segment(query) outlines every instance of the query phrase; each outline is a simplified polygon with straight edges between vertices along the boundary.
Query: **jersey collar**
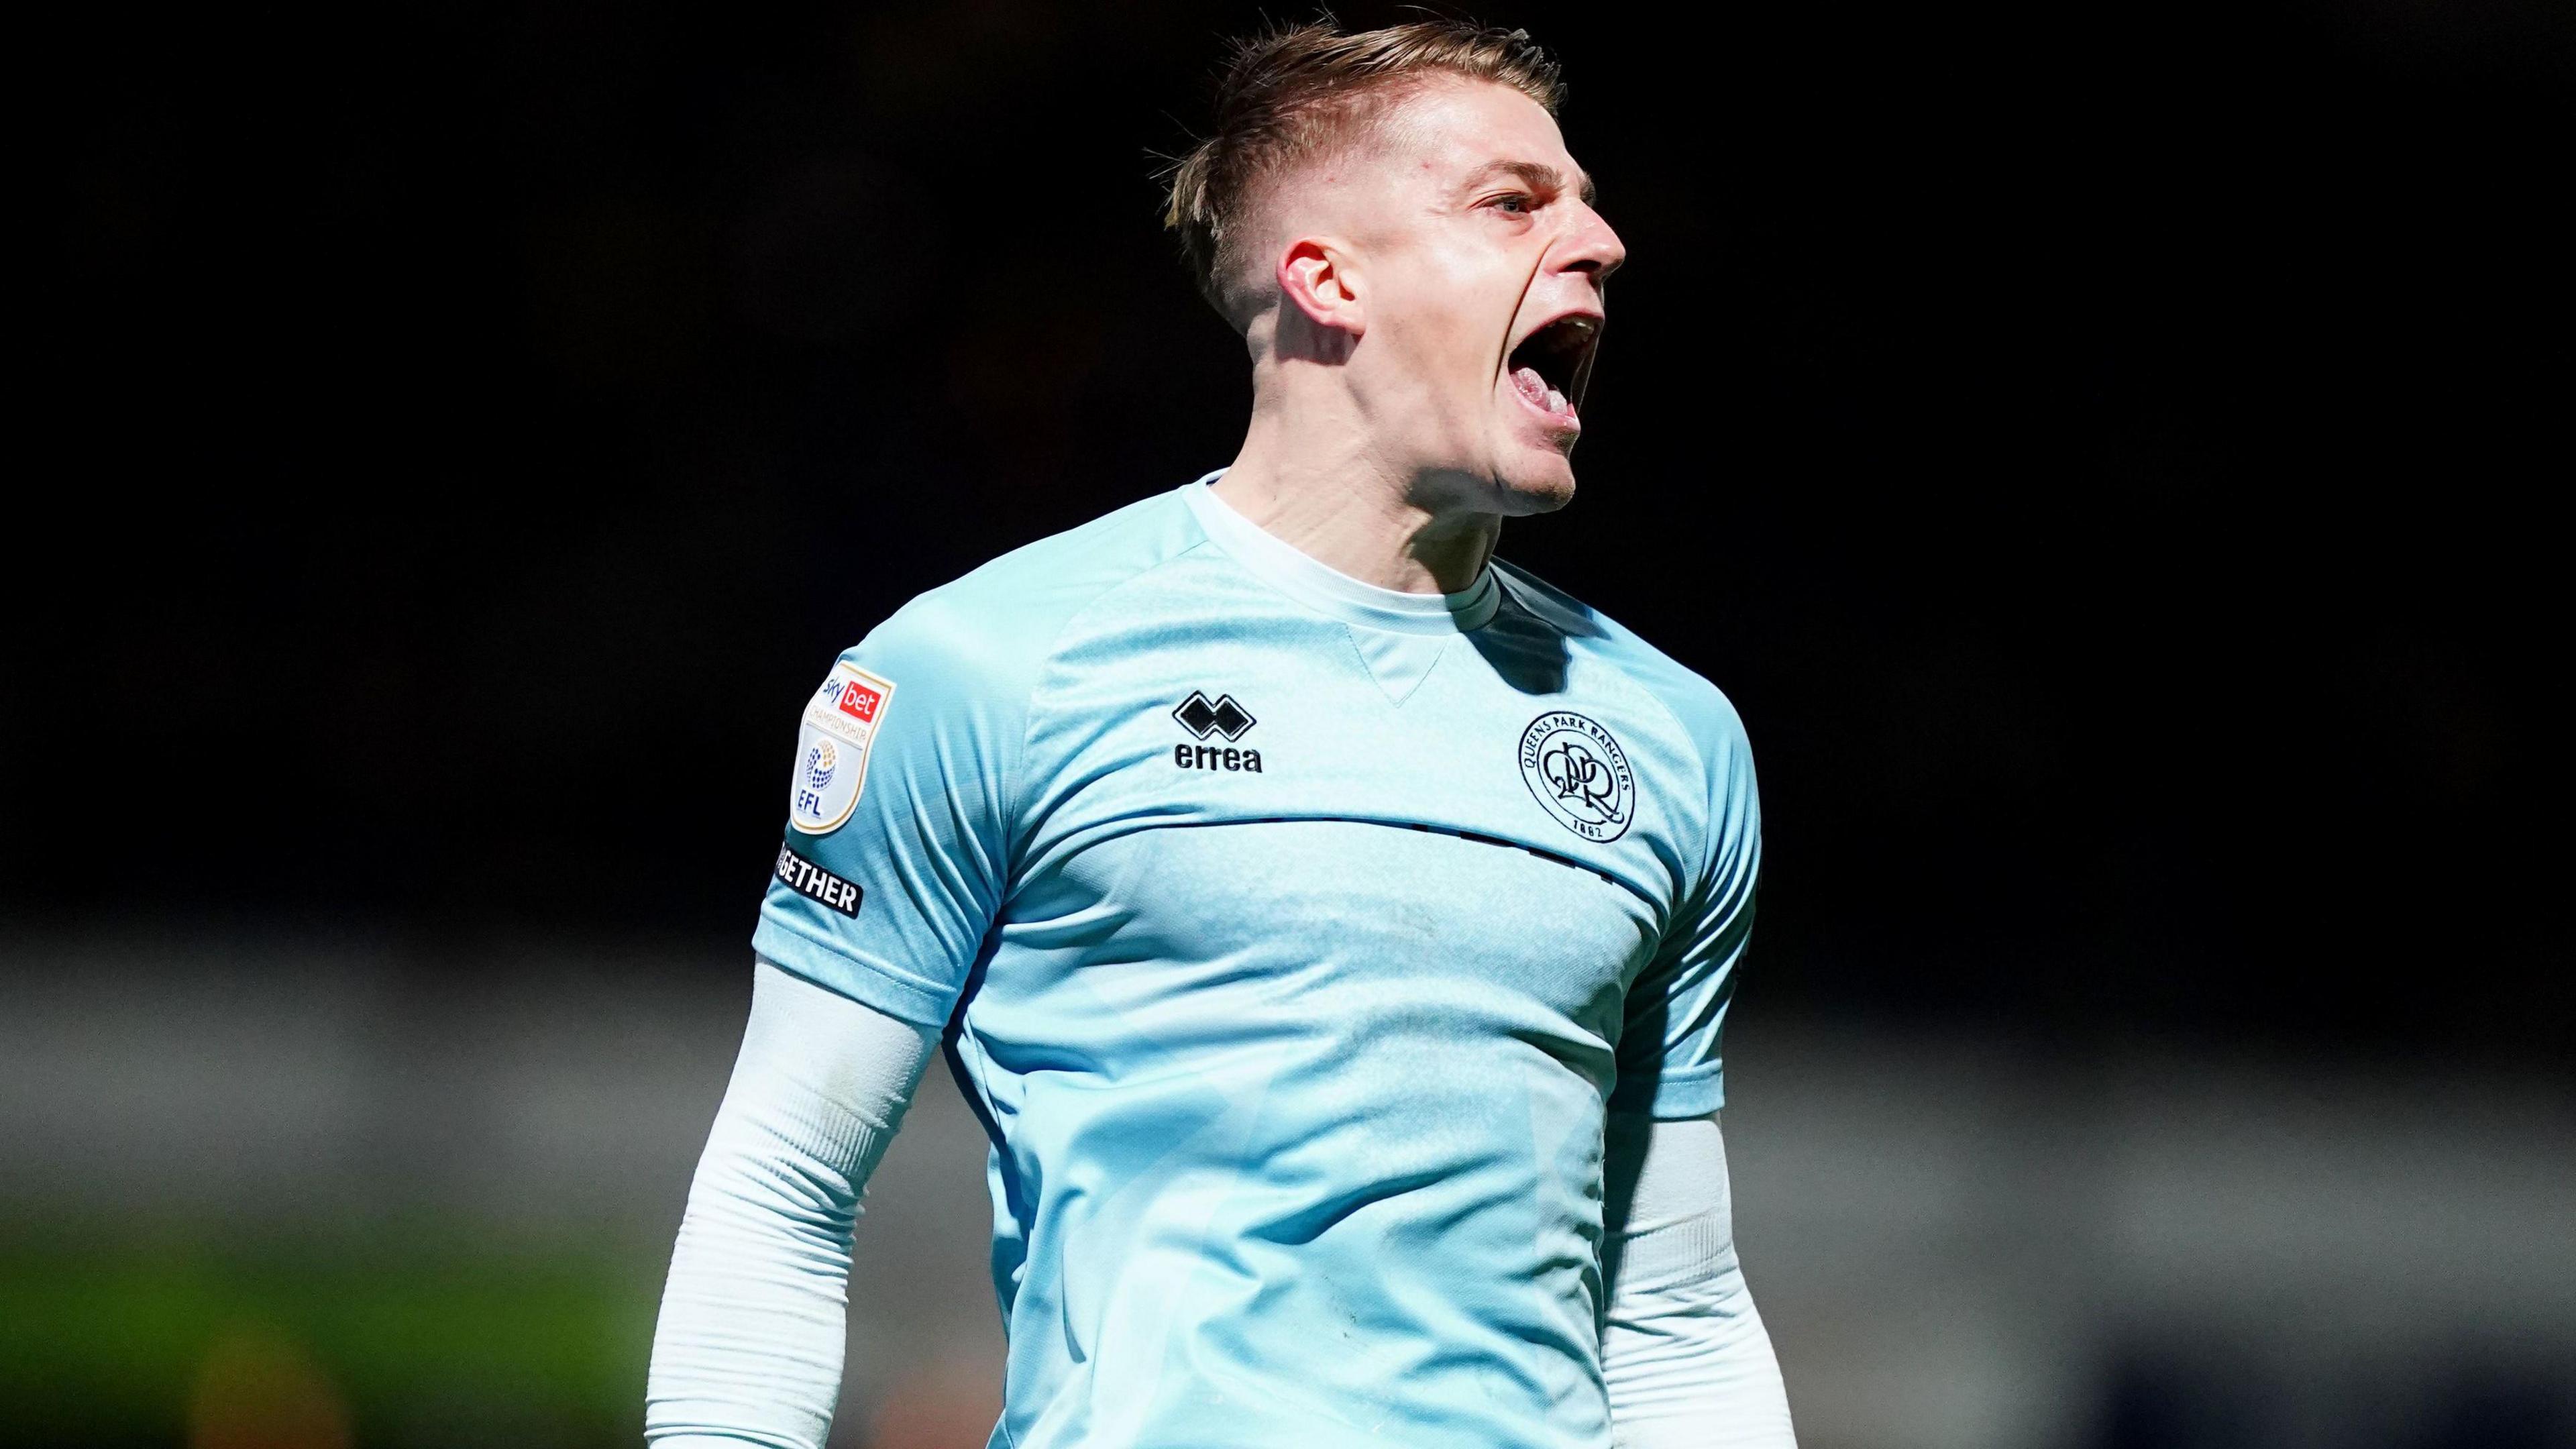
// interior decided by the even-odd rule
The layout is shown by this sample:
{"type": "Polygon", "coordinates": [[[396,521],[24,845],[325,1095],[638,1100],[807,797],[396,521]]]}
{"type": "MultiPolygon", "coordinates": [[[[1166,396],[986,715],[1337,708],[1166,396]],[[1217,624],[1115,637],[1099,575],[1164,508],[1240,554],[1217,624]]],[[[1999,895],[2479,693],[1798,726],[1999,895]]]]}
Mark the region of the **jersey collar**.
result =
{"type": "Polygon", "coordinates": [[[1488,565],[1466,591],[1447,594],[1419,594],[1387,589],[1350,577],[1313,558],[1250,521],[1214,493],[1209,485],[1225,471],[1219,468],[1179,490],[1202,530],[1241,566],[1277,589],[1324,613],[1358,626],[1404,633],[1445,634],[1480,629],[1490,622],[1500,605],[1501,593],[1492,568],[1488,565]]]}

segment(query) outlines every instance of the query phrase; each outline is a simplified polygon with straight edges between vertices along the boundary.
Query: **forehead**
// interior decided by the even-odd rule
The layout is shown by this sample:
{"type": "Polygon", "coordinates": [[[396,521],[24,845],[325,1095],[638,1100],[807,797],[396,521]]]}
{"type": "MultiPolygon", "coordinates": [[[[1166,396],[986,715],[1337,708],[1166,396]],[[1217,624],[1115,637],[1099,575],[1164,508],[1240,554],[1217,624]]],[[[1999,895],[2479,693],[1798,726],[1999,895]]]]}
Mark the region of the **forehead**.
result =
{"type": "Polygon", "coordinates": [[[1461,185],[1498,162],[1552,167],[1565,177],[1567,186],[1579,188],[1585,178],[1567,150],[1558,125],[1542,106],[1510,86],[1482,81],[1434,82],[1405,100],[1385,121],[1387,158],[1416,180],[1442,186],[1461,185]]]}

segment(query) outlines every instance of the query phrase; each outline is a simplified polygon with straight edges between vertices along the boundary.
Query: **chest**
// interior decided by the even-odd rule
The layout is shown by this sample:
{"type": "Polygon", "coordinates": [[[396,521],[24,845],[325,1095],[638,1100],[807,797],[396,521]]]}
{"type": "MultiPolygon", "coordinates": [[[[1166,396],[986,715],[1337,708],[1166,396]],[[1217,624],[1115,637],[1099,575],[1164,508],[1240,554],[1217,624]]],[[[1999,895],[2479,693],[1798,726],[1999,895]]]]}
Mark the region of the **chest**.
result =
{"type": "Polygon", "coordinates": [[[1032,792],[1006,916],[1017,944],[1079,943],[1089,989],[1133,996],[1137,1011],[1177,989],[1241,993],[1246,1012],[1280,1013],[1294,1003],[1323,1003],[1399,1031],[1412,1003],[1437,1003],[1449,1015],[1479,996],[1507,1031],[1515,1013],[1609,1029],[1626,986],[1652,957],[1684,888],[1706,793],[1688,748],[1662,707],[1620,676],[1562,667],[1549,690],[1531,690],[1462,637],[1451,641],[1400,697],[1372,672],[1337,623],[1123,652],[1115,675],[1070,671],[1049,683],[1031,727],[1032,792]]]}

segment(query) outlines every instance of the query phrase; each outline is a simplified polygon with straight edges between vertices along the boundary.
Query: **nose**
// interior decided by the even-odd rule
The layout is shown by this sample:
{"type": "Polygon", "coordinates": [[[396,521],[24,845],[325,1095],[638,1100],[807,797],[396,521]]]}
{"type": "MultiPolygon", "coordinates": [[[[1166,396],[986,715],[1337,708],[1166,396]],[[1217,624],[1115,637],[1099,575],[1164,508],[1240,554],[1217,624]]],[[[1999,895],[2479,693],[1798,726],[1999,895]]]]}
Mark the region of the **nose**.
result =
{"type": "Polygon", "coordinates": [[[1562,271],[1587,274],[1597,287],[1624,262],[1626,250],[1618,235],[1589,203],[1577,202],[1576,218],[1559,245],[1557,268],[1562,271]]]}

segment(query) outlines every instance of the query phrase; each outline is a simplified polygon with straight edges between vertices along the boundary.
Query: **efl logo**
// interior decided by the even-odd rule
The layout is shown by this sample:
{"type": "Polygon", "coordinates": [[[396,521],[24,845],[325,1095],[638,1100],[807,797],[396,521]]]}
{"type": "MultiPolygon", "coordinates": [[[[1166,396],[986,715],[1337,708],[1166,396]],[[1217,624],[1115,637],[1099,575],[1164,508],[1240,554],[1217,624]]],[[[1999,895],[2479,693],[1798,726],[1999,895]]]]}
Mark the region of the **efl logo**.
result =
{"type": "Polygon", "coordinates": [[[844,683],[837,706],[840,711],[866,723],[874,724],[883,701],[883,693],[854,681],[844,683]]]}

